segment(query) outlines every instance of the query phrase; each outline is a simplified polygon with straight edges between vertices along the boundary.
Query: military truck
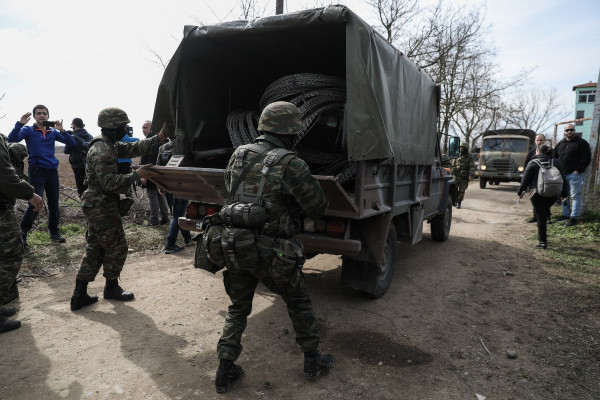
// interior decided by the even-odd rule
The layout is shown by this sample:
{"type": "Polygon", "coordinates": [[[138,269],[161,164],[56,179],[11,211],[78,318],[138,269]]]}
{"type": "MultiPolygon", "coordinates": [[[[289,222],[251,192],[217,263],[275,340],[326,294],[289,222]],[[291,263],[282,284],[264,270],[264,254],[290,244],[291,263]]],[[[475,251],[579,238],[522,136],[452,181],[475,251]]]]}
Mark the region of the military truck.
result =
{"type": "Polygon", "coordinates": [[[527,154],[534,144],[536,134],[533,130],[527,129],[503,129],[499,130],[490,130],[483,133],[481,146],[479,160],[475,174],[479,179],[479,184],[481,189],[485,189],[488,182],[492,185],[499,185],[500,182],[520,182],[524,171],[524,164],[527,154]]]}
{"type": "MultiPolygon", "coordinates": [[[[252,21],[236,21],[210,26],[185,26],[183,39],[166,69],[158,90],[152,129],[156,133],[165,121],[172,120],[176,127],[175,153],[168,166],[156,169],[163,175],[152,180],[179,198],[191,200],[186,216],[178,221],[184,229],[200,230],[203,217],[219,211],[228,194],[224,186],[224,169],[235,147],[252,141],[258,134],[256,127],[261,110],[272,101],[285,100],[297,105],[302,113],[303,133],[296,140],[295,149],[307,163],[329,199],[329,207],[320,220],[304,219],[299,236],[307,257],[323,253],[342,255],[342,284],[373,297],[381,297],[390,286],[397,258],[397,244],[399,240],[414,244],[421,240],[424,222],[430,223],[432,240],[445,241],[449,235],[456,187],[449,172],[441,166],[440,142],[436,129],[439,104],[439,91],[432,79],[345,6],[331,6],[289,14],[267,17],[252,21]]],[[[452,148],[458,149],[458,138],[450,138],[452,148]]]]}

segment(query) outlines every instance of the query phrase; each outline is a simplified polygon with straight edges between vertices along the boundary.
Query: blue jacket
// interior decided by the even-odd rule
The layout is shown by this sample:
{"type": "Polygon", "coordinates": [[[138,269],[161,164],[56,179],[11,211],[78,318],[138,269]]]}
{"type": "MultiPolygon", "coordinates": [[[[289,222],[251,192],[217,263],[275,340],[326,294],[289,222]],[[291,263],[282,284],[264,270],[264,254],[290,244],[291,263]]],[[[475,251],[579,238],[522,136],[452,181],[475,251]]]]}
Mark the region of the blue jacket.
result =
{"type": "Polygon", "coordinates": [[[75,140],[65,131],[62,133],[55,129],[49,128],[44,136],[40,129],[35,124],[31,126],[24,126],[18,121],[8,137],[8,142],[19,142],[25,140],[29,155],[28,164],[40,168],[53,169],[57,169],[59,163],[55,156],[55,141],[63,142],[66,145],[75,146],[75,140]]]}
{"type": "MultiPolygon", "coordinates": [[[[119,140],[122,142],[134,142],[139,141],[139,139],[134,137],[131,137],[127,134],[126,134],[119,140]]],[[[130,164],[132,163],[132,159],[130,158],[118,158],[118,163],[126,163],[130,164]]]]}

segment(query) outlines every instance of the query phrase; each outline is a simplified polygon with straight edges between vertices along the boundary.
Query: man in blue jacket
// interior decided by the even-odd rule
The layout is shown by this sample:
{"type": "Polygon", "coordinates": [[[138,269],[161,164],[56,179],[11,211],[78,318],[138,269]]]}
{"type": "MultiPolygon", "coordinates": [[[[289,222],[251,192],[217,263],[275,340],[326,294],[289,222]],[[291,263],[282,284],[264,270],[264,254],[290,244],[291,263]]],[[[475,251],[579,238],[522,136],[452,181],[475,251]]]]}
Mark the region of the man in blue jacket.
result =
{"type": "MultiPolygon", "coordinates": [[[[48,108],[43,105],[36,105],[33,109],[33,113],[26,112],[15,125],[8,137],[8,142],[18,142],[25,140],[29,154],[28,163],[28,174],[30,183],[34,188],[35,193],[41,197],[46,192],[48,208],[48,226],[51,240],[62,244],[66,240],[59,234],[59,192],[58,161],[55,156],[55,142],[59,141],[69,146],[75,146],[75,140],[64,130],[62,120],[50,122],[48,108]],[[33,114],[36,123],[30,126],[26,126],[33,114]]],[[[27,235],[38,215],[33,206],[29,205],[19,224],[23,232],[22,238],[25,246],[27,235]]]]}

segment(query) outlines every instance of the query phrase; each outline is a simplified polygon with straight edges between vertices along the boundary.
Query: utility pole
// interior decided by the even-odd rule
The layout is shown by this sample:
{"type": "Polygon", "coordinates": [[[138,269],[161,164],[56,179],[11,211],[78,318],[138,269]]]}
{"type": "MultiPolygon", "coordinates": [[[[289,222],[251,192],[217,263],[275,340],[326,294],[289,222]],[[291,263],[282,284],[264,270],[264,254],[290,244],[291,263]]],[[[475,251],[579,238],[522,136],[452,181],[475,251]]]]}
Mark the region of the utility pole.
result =
{"type": "Polygon", "coordinates": [[[283,0],[276,0],[276,15],[284,14],[283,13],[283,0]]]}

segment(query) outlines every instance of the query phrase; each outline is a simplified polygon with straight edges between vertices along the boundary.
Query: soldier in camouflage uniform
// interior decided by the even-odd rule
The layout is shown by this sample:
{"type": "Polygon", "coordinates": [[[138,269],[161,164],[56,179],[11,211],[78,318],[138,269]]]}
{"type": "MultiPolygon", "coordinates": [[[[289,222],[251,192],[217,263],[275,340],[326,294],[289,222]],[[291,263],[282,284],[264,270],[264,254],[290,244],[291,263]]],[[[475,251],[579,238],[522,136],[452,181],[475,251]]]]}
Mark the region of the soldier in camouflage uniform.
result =
{"type": "MultiPolygon", "coordinates": [[[[12,164],[7,141],[5,135],[0,135],[0,256],[0,299],[4,299],[14,283],[21,266],[24,252],[23,243],[21,238],[22,232],[14,212],[15,199],[20,198],[28,201],[37,213],[43,205],[42,197],[34,193],[34,188],[25,180],[20,177],[12,164]]],[[[17,310],[11,306],[1,306],[0,311],[0,333],[18,329],[21,325],[20,321],[6,319],[15,314],[17,310]]]]}
{"type": "MultiPolygon", "coordinates": [[[[301,225],[301,214],[314,219],[320,217],[329,205],[319,184],[311,174],[306,163],[290,151],[270,168],[261,198],[272,206],[267,207],[267,216],[262,237],[272,241],[276,253],[261,257],[255,268],[247,269],[229,269],[224,272],[224,285],[232,303],[229,307],[222,335],[218,343],[218,357],[220,361],[215,380],[217,393],[227,392],[231,383],[243,375],[242,367],[233,363],[242,351],[241,338],[247,323],[247,317],[251,312],[254,292],[259,281],[274,293],[281,295],[286,304],[296,335],[296,342],[304,353],[304,371],[307,376],[314,377],[333,366],[334,356],[322,354],[319,350],[320,336],[312,304],[299,261],[283,260],[288,266],[282,267],[280,258],[286,249],[277,250],[278,246],[295,248],[304,263],[302,244],[293,238],[298,232],[301,225]]],[[[262,133],[253,144],[240,146],[232,156],[225,172],[225,185],[230,191],[243,170],[257,155],[276,148],[289,149],[293,143],[294,136],[301,133],[302,127],[299,110],[292,103],[276,102],[265,107],[259,121],[258,130],[262,133]]],[[[244,178],[237,194],[246,195],[256,194],[262,177],[261,172],[265,155],[261,161],[257,161],[244,178]]]]}
{"type": "Polygon", "coordinates": [[[465,142],[460,145],[460,155],[457,159],[453,160],[452,172],[456,183],[458,187],[458,191],[455,206],[460,209],[462,200],[464,199],[464,195],[469,183],[470,177],[475,170],[475,166],[473,157],[469,150],[468,146],[465,142]]]}
{"type": "Polygon", "coordinates": [[[97,301],[99,297],[87,295],[87,284],[94,280],[102,265],[106,282],[103,298],[124,301],[133,300],[134,294],[124,290],[117,283],[127,256],[128,248],[120,216],[127,213],[123,210],[124,200],[131,200],[130,205],[133,199],[120,199],[120,193],[126,193],[133,183],[143,178],[157,176],[150,170],[151,165],[145,165],[130,174],[118,174],[117,158],[131,158],[150,153],[154,144],[159,140],[165,140],[166,136],[174,133],[164,125],[160,133],[146,140],[135,142],[122,142],[118,141],[128,132],[126,126],[130,122],[125,112],[117,108],[108,108],[99,112],[98,124],[103,134],[91,141],[88,152],[86,166],[86,180],[89,188],[82,194],[82,208],[88,224],[86,238],[87,244],[76,279],[76,284],[71,300],[71,310],[74,311],[97,301]]]}

